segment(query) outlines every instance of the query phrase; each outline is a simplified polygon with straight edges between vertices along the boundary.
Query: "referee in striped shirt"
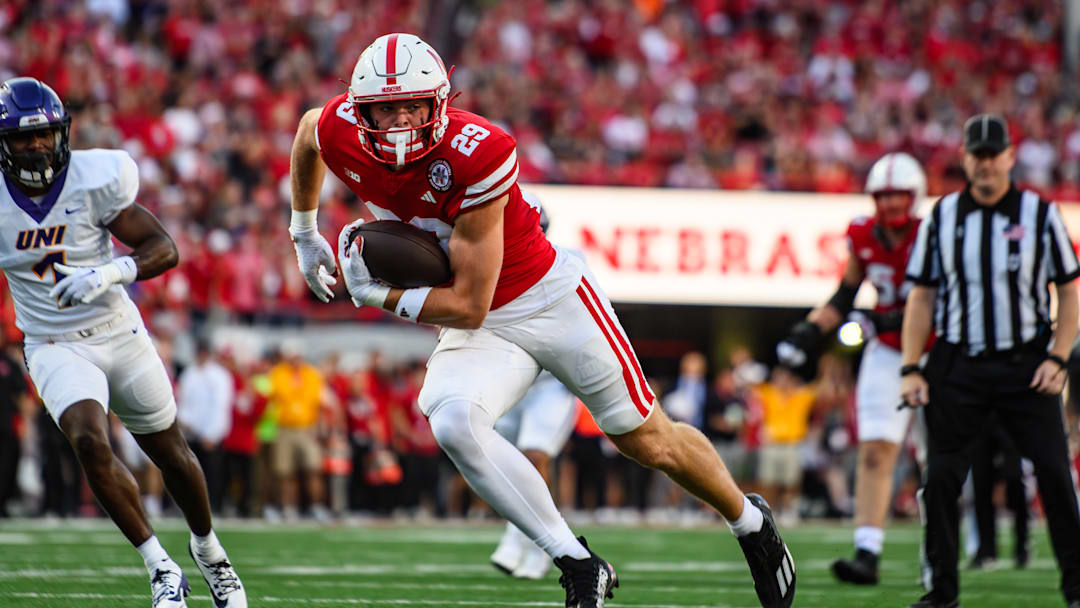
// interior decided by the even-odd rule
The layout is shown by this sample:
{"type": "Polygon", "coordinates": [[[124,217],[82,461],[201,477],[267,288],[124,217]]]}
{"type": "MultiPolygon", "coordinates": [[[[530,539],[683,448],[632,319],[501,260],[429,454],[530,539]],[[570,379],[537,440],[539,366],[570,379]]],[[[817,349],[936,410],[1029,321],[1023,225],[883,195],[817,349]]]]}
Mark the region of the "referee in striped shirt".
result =
{"type": "Polygon", "coordinates": [[[1004,119],[994,115],[977,115],[965,123],[963,166],[969,182],[965,189],[941,198],[921,225],[908,262],[907,277],[915,284],[907,299],[902,330],[902,398],[907,405],[924,406],[928,437],[928,461],[922,497],[926,525],[923,582],[929,592],[909,608],[950,608],[958,605],[958,497],[970,464],[970,447],[983,433],[988,419],[995,413],[1024,456],[1033,462],[1056,556],[1062,572],[1061,587],[1069,608],[1080,608],[1080,516],[1070,471],[1060,395],[1065,383],[1065,362],[1077,332],[1078,300],[1076,283],[1080,268],[1057,206],[1012,185],[1009,173],[1016,159],[1004,119]],[[932,327],[937,337],[923,369],[917,365],[932,327]],[[1051,323],[1049,285],[1053,284],[1058,302],[1057,323],[1051,323]]]}

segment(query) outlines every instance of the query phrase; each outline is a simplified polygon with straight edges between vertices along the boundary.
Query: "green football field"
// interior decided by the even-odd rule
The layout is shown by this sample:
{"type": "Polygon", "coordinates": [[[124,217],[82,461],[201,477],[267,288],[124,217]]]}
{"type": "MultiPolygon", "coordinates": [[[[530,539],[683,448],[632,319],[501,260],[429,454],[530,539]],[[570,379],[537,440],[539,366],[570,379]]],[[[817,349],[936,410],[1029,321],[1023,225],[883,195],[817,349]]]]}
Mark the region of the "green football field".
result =
{"type": "MultiPolygon", "coordinates": [[[[486,561],[502,529],[494,524],[378,524],[332,527],[309,524],[269,526],[261,523],[221,521],[217,530],[246,586],[251,606],[402,606],[435,607],[512,606],[517,607],[563,606],[563,596],[554,571],[543,581],[516,581],[494,570],[486,561]]],[[[107,520],[80,520],[60,522],[29,521],[0,523],[0,607],[55,607],[105,608],[150,606],[148,579],[138,555],[107,520]]],[[[758,606],[741,553],[726,527],[716,525],[696,528],[579,527],[595,550],[615,565],[622,584],[608,605],[662,608],[747,607],[758,606]]],[[[922,594],[917,586],[919,529],[911,525],[893,526],[888,532],[882,584],[869,588],[838,585],[827,571],[832,559],[850,554],[850,528],[829,524],[805,524],[784,533],[796,562],[798,583],[795,606],[850,607],[905,606],[922,594]]],[[[1013,570],[1008,559],[998,571],[962,572],[962,604],[966,607],[1051,607],[1065,604],[1057,590],[1059,577],[1043,527],[1037,528],[1035,559],[1026,571],[1013,570]]],[[[157,525],[162,544],[184,568],[194,591],[187,604],[192,607],[212,607],[208,591],[186,552],[187,531],[178,520],[157,525]]],[[[1002,553],[1012,555],[1007,543],[1002,553]]]]}

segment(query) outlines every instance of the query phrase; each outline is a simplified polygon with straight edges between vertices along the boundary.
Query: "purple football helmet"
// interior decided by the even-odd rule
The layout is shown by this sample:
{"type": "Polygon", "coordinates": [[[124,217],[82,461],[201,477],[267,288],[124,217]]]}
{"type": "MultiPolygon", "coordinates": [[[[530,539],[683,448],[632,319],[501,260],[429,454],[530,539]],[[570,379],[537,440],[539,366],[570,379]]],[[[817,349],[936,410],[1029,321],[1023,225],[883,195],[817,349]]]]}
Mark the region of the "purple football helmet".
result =
{"type": "Polygon", "coordinates": [[[70,160],[69,132],[71,119],[59,97],[52,88],[33,78],[19,77],[0,82],[0,169],[6,176],[22,185],[35,189],[46,188],[58,177],[70,160]],[[51,152],[14,153],[8,139],[14,135],[46,129],[54,133],[54,144],[51,152]]]}

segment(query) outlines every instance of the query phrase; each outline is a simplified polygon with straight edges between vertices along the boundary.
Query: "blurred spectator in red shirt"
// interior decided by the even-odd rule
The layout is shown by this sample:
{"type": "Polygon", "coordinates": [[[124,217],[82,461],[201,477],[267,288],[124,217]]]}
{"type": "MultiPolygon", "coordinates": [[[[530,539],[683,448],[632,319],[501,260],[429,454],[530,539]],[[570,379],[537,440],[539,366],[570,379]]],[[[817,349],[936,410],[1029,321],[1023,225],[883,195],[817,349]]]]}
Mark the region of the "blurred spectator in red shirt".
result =
{"type": "Polygon", "coordinates": [[[387,457],[390,445],[391,435],[389,414],[390,404],[389,384],[376,367],[381,364],[381,358],[376,352],[372,357],[369,369],[355,372],[336,384],[335,390],[340,392],[346,416],[346,421],[353,465],[350,487],[349,510],[388,513],[396,501],[396,488],[395,477],[400,476],[400,467],[395,474],[396,459],[390,463],[387,457]]]}
{"type": "Polygon", "coordinates": [[[256,428],[266,409],[271,386],[267,373],[270,366],[270,360],[259,358],[247,370],[239,365],[231,349],[223,349],[220,354],[220,361],[230,373],[234,382],[236,396],[231,414],[231,428],[222,445],[224,451],[226,478],[229,484],[226,488],[227,510],[235,509],[237,515],[248,518],[252,513],[254,460],[258,447],[256,428]]]}
{"type": "Polygon", "coordinates": [[[403,472],[402,505],[417,514],[444,516],[446,511],[446,505],[442,503],[439,487],[440,478],[439,471],[442,452],[435,439],[426,417],[419,411],[418,398],[426,371],[426,364],[419,362],[403,367],[399,381],[393,393],[392,405],[389,412],[393,431],[392,445],[400,457],[403,472]]]}

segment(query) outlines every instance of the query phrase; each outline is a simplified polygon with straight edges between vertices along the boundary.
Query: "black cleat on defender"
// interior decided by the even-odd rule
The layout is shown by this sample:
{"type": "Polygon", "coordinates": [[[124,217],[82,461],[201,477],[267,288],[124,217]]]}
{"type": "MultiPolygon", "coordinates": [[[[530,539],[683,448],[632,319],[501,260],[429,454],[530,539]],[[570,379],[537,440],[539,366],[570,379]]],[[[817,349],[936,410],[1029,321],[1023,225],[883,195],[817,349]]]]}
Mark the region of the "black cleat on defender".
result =
{"type": "Polygon", "coordinates": [[[588,547],[584,537],[578,537],[579,542],[589,551],[591,557],[584,559],[574,559],[564,556],[554,560],[555,565],[563,571],[559,579],[560,585],[566,589],[565,608],[603,608],[605,599],[613,597],[612,589],[619,586],[618,578],[613,567],[594,553],[588,547]]]}
{"type": "Polygon", "coordinates": [[[878,556],[871,552],[863,549],[857,549],[853,559],[840,559],[833,562],[832,571],[839,581],[861,585],[875,585],[879,583],[878,566],[878,556]]]}
{"type": "Polygon", "coordinates": [[[752,493],[746,495],[751,503],[761,510],[764,521],[759,531],[738,538],[753,577],[755,590],[761,603],[764,608],[787,608],[791,606],[794,598],[796,581],[794,562],[788,549],[780,537],[774,521],[771,510],[766,502],[760,495],[752,493]]]}

